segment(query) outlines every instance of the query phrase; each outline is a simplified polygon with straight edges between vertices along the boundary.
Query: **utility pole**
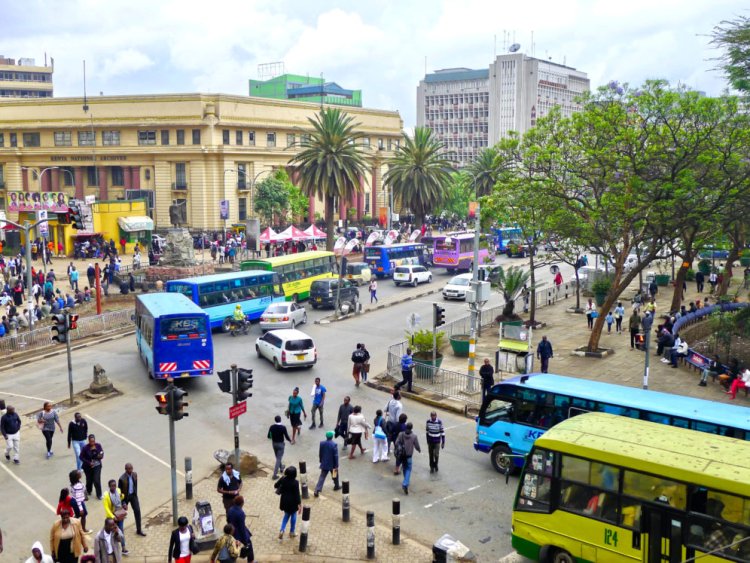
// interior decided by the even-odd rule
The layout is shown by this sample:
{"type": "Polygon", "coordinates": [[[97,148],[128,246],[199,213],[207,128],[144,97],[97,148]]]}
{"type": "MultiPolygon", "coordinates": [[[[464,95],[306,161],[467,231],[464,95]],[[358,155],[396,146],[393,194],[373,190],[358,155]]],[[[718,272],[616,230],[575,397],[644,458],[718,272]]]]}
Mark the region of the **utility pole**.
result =
{"type": "MultiPolygon", "coordinates": [[[[475,361],[476,339],[478,320],[478,303],[476,299],[470,305],[470,331],[469,352],[468,369],[469,381],[472,382],[475,375],[475,361]]],[[[480,206],[477,198],[474,210],[475,217],[473,258],[472,265],[472,287],[476,292],[478,283],[479,259],[480,229],[480,206]]]]}
{"type": "Polygon", "coordinates": [[[649,349],[651,330],[653,323],[653,316],[651,313],[647,313],[643,318],[642,323],[644,334],[644,352],[645,356],[643,381],[642,388],[646,390],[648,389],[649,372],[649,349]]]}
{"type": "Polygon", "coordinates": [[[68,312],[65,316],[66,318],[66,342],[67,360],[68,376],[69,392],[70,406],[74,406],[73,372],[72,367],[72,359],[70,339],[70,330],[77,329],[77,322],[79,315],[73,315],[68,312]]]}
{"type": "Polygon", "coordinates": [[[175,407],[174,402],[174,393],[175,387],[172,378],[168,378],[168,384],[167,388],[169,407],[169,425],[170,457],[171,486],[172,500],[172,509],[173,525],[177,526],[178,512],[177,490],[176,455],[176,443],[175,428],[174,411],[175,407]]]}

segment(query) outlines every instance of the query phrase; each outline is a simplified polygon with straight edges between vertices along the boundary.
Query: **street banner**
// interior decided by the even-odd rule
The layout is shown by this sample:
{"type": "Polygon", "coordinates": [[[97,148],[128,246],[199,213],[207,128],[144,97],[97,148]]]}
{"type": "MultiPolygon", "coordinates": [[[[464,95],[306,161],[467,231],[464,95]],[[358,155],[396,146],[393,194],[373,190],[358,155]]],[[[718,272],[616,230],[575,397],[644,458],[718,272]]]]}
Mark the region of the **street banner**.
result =
{"type": "Polygon", "coordinates": [[[388,208],[386,207],[380,207],[379,210],[379,222],[381,226],[382,227],[383,227],[387,226],[388,218],[388,208]]]}
{"type": "Polygon", "coordinates": [[[220,218],[223,220],[228,220],[229,218],[229,200],[221,200],[220,203],[220,218]]]}
{"type": "Polygon", "coordinates": [[[41,210],[46,210],[61,213],[67,213],[69,196],[63,192],[31,192],[13,191],[7,193],[6,210],[10,212],[23,212],[41,210]]]}
{"type": "Polygon", "coordinates": [[[250,218],[246,220],[247,249],[250,251],[255,251],[256,253],[259,249],[260,229],[260,224],[258,218],[250,218]]]}

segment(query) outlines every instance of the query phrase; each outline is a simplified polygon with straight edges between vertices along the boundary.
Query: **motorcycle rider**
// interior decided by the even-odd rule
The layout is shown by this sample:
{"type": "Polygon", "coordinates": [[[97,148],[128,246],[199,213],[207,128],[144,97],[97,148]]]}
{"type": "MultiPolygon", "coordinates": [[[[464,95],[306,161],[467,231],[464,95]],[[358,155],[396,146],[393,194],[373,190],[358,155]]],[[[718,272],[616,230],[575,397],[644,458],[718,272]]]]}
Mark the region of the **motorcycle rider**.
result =
{"type": "Polygon", "coordinates": [[[238,328],[243,328],[246,322],[246,318],[244,313],[240,304],[238,303],[235,307],[233,314],[233,318],[234,322],[238,325],[238,328]]]}

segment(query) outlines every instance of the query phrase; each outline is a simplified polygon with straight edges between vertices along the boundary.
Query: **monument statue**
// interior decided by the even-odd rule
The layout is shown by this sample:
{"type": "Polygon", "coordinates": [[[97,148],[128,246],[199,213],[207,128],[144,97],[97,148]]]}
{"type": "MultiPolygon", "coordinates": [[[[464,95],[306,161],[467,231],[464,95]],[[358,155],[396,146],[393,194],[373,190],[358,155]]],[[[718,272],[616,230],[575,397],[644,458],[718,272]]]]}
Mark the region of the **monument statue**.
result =
{"type": "Polygon", "coordinates": [[[175,199],[169,207],[169,212],[170,222],[173,227],[167,232],[166,243],[160,261],[160,265],[171,266],[192,266],[196,264],[195,255],[193,245],[193,240],[188,229],[180,226],[187,223],[186,202],[178,203],[175,199]]]}

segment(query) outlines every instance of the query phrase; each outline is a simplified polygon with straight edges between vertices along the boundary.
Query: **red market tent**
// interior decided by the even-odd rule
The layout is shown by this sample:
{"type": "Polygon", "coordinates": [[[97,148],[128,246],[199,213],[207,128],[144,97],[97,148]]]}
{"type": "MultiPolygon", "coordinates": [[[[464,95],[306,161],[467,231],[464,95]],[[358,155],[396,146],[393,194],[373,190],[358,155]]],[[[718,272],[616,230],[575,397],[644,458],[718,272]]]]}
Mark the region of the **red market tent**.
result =
{"type": "Polygon", "coordinates": [[[311,239],[326,239],[326,232],[322,230],[313,224],[302,232],[306,233],[311,239]]]}
{"type": "Polygon", "coordinates": [[[260,234],[259,240],[264,243],[273,242],[280,240],[278,234],[269,227],[260,234]]]}
{"type": "Polygon", "coordinates": [[[291,241],[309,240],[311,237],[305,232],[294,226],[291,226],[286,229],[277,235],[278,240],[293,240],[291,241]]]}

